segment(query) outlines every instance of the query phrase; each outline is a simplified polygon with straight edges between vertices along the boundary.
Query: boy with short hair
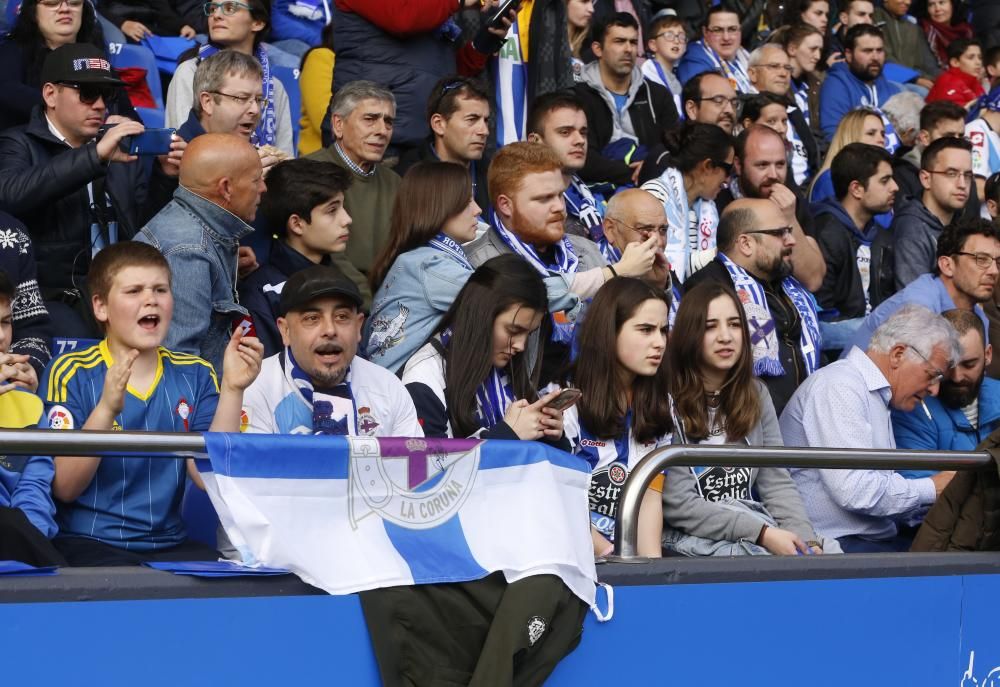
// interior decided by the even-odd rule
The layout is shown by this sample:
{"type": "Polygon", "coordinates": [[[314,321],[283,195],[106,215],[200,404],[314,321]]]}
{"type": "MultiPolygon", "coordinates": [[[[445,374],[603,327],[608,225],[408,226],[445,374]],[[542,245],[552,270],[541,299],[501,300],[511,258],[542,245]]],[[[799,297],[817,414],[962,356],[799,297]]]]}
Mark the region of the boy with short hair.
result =
{"type": "Polygon", "coordinates": [[[938,76],[926,99],[927,103],[943,100],[948,100],[964,108],[969,108],[985,93],[981,80],[983,75],[982,50],[980,42],[974,39],[959,38],[951,42],[947,48],[949,67],[938,76]]]}
{"type": "Polygon", "coordinates": [[[674,14],[663,14],[657,16],[649,25],[645,34],[647,38],[647,49],[651,57],[642,64],[641,70],[644,77],[668,88],[672,95],[679,115],[683,117],[684,110],[681,105],[682,85],[674,70],[687,49],[687,36],[684,23],[674,14]]]}
{"type": "MultiPolygon", "coordinates": [[[[273,167],[267,177],[268,190],[262,197],[259,211],[279,238],[272,243],[267,262],[240,283],[239,292],[241,302],[250,312],[257,335],[264,347],[265,358],[283,350],[282,340],[276,324],[282,288],[290,275],[315,264],[332,265],[357,283],[359,274],[343,256],[350,233],[351,219],[344,206],[344,194],[351,182],[350,174],[338,165],[311,159],[300,158],[281,162],[273,167]]],[[[362,294],[366,306],[372,301],[369,291],[362,294]]]]}
{"type": "MultiPolygon", "coordinates": [[[[35,565],[61,564],[63,560],[49,540],[57,532],[53,517],[55,510],[50,491],[53,472],[53,460],[47,456],[0,456],[0,560],[13,560],[35,565]]],[[[16,289],[5,272],[0,271],[0,427],[14,429],[37,426],[42,414],[42,403],[34,393],[38,385],[37,377],[27,355],[17,355],[8,353],[13,337],[12,326],[12,306],[16,289]]]]}
{"type": "MultiPolygon", "coordinates": [[[[110,245],[94,257],[88,278],[95,317],[107,335],[98,345],[58,357],[48,368],[41,390],[46,402],[47,425],[51,428],[166,432],[235,431],[239,430],[242,392],[258,372],[261,360],[261,344],[237,327],[224,353],[225,374],[220,387],[211,364],[200,358],[162,348],[173,311],[170,270],[165,258],[152,246],[134,241],[110,245]]],[[[215,559],[216,552],[188,540],[179,511],[188,473],[200,484],[192,462],[183,459],[57,456],[52,491],[58,501],[59,536],[54,543],[72,565],[129,565],[154,560],[215,559]]]]}

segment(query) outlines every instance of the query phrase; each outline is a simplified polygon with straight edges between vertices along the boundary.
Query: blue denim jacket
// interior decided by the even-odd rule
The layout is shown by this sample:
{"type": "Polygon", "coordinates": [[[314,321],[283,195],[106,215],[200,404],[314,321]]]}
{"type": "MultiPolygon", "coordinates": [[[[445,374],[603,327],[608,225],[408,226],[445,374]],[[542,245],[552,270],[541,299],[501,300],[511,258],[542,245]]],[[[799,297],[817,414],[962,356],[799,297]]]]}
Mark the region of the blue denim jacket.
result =
{"type": "Polygon", "coordinates": [[[234,317],[248,312],[239,303],[236,288],[238,247],[240,238],[250,233],[252,227],[229,211],[179,185],[171,201],[142,229],[135,239],[152,245],[163,253],[171,267],[174,313],[164,345],[169,349],[197,355],[211,362],[221,377],[223,353],[229,339],[234,317]]]}

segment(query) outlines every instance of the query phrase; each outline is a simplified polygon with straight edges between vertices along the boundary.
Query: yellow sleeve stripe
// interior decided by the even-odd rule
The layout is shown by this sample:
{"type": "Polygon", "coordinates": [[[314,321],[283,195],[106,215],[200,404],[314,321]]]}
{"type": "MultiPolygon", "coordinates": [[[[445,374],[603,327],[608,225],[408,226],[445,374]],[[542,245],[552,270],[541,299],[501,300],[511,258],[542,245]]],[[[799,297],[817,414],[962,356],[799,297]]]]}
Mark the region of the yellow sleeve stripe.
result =
{"type": "Polygon", "coordinates": [[[60,375],[60,379],[54,388],[50,382],[50,392],[53,392],[50,396],[50,402],[62,403],[66,402],[68,383],[79,370],[84,369],[90,369],[104,364],[103,356],[99,355],[90,358],[77,360],[60,375]]]}
{"type": "Polygon", "coordinates": [[[207,367],[213,382],[216,391],[219,392],[219,386],[217,376],[211,363],[200,357],[190,354],[170,350],[165,348],[161,348],[161,355],[177,365],[188,365],[199,364],[207,367]]]}
{"type": "Polygon", "coordinates": [[[54,361],[50,370],[46,392],[47,399],[51,402],[59,402],[55,397],[57,389],[61,386],[65,391],[65,384],[63,378],[67,372],[74,375],[77,363],[87,363],[101,359],[101,354],[98,346],[93,346],[81,351],[68,353],[61,356],[54,361]]]}

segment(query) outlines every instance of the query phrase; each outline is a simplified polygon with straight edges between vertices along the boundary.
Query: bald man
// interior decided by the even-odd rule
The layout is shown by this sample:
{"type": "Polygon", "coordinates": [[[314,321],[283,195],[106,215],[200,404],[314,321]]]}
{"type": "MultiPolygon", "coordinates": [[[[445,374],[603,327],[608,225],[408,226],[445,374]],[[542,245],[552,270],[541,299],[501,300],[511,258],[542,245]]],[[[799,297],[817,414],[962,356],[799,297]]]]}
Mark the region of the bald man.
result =
{"type": "Polygon", "coordinates": [[[620,261],[622,254],[630,243],[642,243],[654,236],[657,238],[656,251],[652,267],[643,278],[661,288],[666,288],[669,282],[669,268],[664,252],[667,222],[662,203],[646,190],[632,188],[622,191],[613,196],[606,207],[604,220],[602,224],[604,235],[597,243],[610,265],[620,261]]]}
{"type": "Polygon", "coordinates": [[[141,230],[135,239],[151,244],[163,253],[171,267],[174,302],[173,318],[164,347],[203,357],[215,366],[217,374],[222,374],[222,355],[234,325],[248,319],[248,313],[238,302],[236,288],[239,239],[249,234],[261,194],[266,190],[260,158],[254,148],[242,136],[212,133],[197,137],[188,146],[181,161],[179,185],[171,201],[141,230]]]}
{"type": "Polygon", "coordinates": [[[749,324],[755,374],[767,385],[778,416],[799,384],[819,366],[820,340],[815,305],[808,291],[792,274],[796,239],[785,212],[769,199],[742,198],[731,202],[722,213],[717,236],[718,254],[714,260],[685,281],[685,293],[707,280],[720,281],[737,291],[749,324]]]}

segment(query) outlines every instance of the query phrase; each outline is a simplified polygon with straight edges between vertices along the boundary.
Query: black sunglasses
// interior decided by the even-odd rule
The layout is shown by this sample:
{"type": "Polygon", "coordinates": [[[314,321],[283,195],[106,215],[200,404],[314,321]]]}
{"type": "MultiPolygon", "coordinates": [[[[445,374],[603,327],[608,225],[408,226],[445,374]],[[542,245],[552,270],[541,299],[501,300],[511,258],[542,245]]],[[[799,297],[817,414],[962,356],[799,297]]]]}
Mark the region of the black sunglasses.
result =
{"type": "Polygon", "coordinates": [[[733,170],[733,163],[726,162],[722,161],[710,160],[713,166],[724,171],[727,176],[731,175],[733,170]]]}
{"type": "Polygon", "coordinates": [[[79,84],[73,83],[61,82],[58,84],[78,91],[80,101],[84,104],[91,105],[95,103],[98,99],[102,99],[106,106],[117,91],[114,87],[94,84],[79,84]]]}

